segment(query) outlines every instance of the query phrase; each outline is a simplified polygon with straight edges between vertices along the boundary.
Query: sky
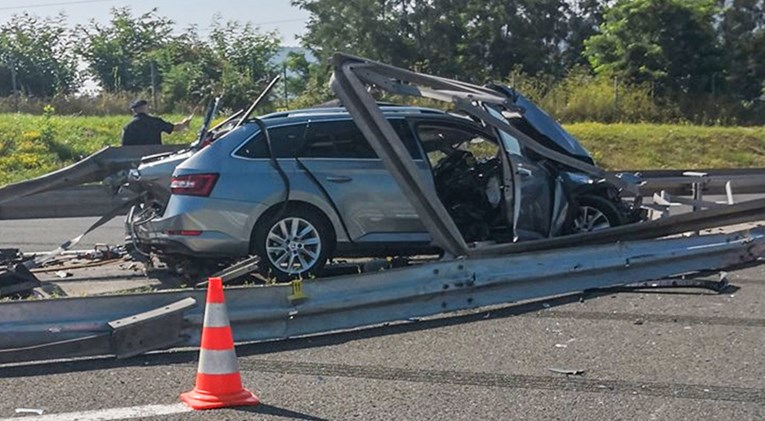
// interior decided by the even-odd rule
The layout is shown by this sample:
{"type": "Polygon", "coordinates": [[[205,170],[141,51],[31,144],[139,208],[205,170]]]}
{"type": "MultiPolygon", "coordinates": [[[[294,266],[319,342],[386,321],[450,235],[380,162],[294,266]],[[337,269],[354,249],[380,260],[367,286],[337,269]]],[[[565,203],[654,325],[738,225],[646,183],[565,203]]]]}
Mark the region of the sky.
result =
{"type": "Polygon", "coordinates": [[[176,22],[176,28],[181,29],[192,24],[198,25],[200,34],[204,34],[214,15],[218,13],[226,20],[250,21],[265,31],[277,30],[281,36],[285,46],[299,46],[299,41],[295,37],[303,33],[308,13],[290,5],[290,0],[115,0],[0,0],[0,23],[4,23],[11,19],[13,15],[25,12],[39,16],[53,16],[62,11],[66,13],[68,22],[73,25],[87,23],[92,19],[101,22],[108,22],[110,8],[130,6],[136,16],[157,7],[159,15],[168,17],[176,22]]]}

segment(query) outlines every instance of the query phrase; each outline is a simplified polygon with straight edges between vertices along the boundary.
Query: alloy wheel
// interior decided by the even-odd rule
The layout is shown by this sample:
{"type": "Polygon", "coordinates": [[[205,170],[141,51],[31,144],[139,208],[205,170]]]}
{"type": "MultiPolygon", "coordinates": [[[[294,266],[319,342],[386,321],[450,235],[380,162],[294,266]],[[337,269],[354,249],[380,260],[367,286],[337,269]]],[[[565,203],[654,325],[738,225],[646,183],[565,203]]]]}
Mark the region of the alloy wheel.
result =
{"type": "Polygon", "coordinates": [[[300,274],[308,271],[317,265],[321,250],[321,240],[318,230],[310,222],[298,217],[287,217],[274,224],[269,231],[266,238],[266,253],[269,260],[274,267],[287,274],[300,274]]]}
{"type": "Polygon", "coordinates": [[[598,209],[590,206],[583,206],[585,205],[579,207],[579,211],[577,216],[574,220],[574,226],[573,231],[577,233],[597,231],[604,229],[610,228],[612,225],[606,215],[598,209]]]}

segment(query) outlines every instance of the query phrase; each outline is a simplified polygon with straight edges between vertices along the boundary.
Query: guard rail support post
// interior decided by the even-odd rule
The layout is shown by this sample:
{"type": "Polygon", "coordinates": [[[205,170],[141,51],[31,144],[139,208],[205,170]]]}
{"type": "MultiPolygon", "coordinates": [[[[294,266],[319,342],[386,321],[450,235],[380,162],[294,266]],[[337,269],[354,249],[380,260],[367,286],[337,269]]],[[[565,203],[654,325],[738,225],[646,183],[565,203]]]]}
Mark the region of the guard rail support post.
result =
{"type": "MultiPolygon", "coordinates": [[[[701,202],[703,198],[703,191],[707,184],[709,180],[708,174],[704,172],[685,171],[682,176],[693,177],[694,179],[691,184],[692,198],[696,201],[701,202]]],[[[693,208],[694,212],[701,210],[700,206],[694,203],[693,208]]],[[[700,233],[698,230],[693,233],[695,235],[699,235],[700,233]]]]}

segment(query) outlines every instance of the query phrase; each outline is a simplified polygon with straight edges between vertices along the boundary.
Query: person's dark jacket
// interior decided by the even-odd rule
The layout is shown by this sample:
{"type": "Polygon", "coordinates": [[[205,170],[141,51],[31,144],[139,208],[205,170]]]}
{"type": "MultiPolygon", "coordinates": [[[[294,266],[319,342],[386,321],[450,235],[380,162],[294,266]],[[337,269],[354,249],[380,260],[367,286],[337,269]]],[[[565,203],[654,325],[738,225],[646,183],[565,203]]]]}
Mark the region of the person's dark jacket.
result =
{"type": "Polygon", "coordinates": [[[174,125],[160,118],[148,115],[144,113],[140,113],[135,115],[133,119],[123,128],[122,141],[122,146],[145,145],[159,145],[162,143],[161,134],[163,132],[170,134],[174,131],[174,125]]]}

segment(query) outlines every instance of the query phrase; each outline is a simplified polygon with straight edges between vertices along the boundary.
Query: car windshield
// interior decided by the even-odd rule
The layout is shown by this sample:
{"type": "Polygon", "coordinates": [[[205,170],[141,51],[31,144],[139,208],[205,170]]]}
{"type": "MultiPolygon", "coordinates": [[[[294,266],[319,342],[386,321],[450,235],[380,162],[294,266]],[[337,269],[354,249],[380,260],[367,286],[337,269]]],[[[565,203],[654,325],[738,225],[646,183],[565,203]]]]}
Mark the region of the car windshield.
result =
{"type": "Polygon", "coordinates": [[[517,94],[515,104],[523,109],[523,118],[539,132],[551,140],[570,154],[584,157],[591,159],[590,153],[582,147],[578,140],[571,135],[545,112],[521,94],[517,94]]]}

